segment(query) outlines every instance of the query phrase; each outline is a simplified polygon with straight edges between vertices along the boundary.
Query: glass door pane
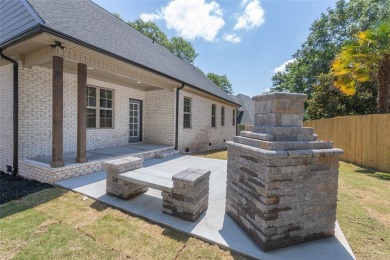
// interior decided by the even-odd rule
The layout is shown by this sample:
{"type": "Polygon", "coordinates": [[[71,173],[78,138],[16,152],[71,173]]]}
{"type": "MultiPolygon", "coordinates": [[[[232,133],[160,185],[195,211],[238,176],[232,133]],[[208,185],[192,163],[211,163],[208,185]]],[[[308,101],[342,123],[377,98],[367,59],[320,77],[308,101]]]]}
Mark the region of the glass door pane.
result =
{"type": "Polygon", "coordinates": [[[137,142],[141,141],[140,131],[141,127],[140,128],[141,106],[140,101],[136,100],[130,100],[130,104],[129,106],[130,110],[129,117],[129,142],[137,142]]]}

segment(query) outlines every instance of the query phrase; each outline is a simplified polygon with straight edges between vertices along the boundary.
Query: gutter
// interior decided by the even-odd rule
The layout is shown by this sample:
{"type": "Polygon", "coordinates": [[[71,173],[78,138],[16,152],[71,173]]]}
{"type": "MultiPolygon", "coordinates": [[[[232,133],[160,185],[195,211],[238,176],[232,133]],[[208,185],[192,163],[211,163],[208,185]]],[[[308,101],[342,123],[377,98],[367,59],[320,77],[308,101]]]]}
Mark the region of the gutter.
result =
{"type": "Polygon", "coordinates": [[[13,163],[12,176],[17,176],[18,172],[18,119],[19,115],[18,106],[18,90],[19,86],[18,81],[18,62],[8,57],[3,54],[3,49],[0,49],[0,57],[13,64],[13,163]]]}
{"type": "Polygon", "coordinates": [[[183,82],[181,87],[176,89],[176,114],[175,137],[175,150],[178,150],[178,138],[179,134],[178,132],[179,124],[178,126],[179,114],[179,91],[184,88],[184,84],[183,82]]]}

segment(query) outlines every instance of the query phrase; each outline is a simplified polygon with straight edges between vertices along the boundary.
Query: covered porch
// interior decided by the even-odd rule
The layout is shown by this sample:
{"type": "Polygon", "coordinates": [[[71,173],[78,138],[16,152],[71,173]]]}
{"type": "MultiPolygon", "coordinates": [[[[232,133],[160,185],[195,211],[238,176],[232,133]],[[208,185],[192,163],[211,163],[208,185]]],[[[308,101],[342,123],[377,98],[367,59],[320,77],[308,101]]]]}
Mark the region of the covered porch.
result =
{"type": "MultiPolygon", "coordinates": [[[[41,33],[31,38],[7,48],[7,55],[12,56],[18,53],[20,64],[20,100],[19,153],[19,173],[24,176],[51,183],[68,175],[61,176],[70,168],[81,169],[95,164],[102,159],[114,156],[122,156],[121,151],[126,155],[137,153],[140,146],[127,144],[131,142],[144,142],[141,150],[147,147],[156,148],[175,146],[176,88],[181,87],[181,83],[154,72],[102,53],[91,47],[87,47],[47,33],[41,33]],[[25,170],[26,165],[31,168],[54,172],[62,172],[57,177],[45,176],[41,173],[36,176],[29,176],[30,172],[25,170]],[[95,90],[94,103],[90,102],[90,89],[95,90]],[[91,125],[91,110],[96,124],[91,125]],[[138,102],[136,106],[131,107],[132,103],[138,102]],[[103,96],[103,92],[108,96],[103,96]]],[[[83,175],[84,171],[77,174],[83,175]]]]}

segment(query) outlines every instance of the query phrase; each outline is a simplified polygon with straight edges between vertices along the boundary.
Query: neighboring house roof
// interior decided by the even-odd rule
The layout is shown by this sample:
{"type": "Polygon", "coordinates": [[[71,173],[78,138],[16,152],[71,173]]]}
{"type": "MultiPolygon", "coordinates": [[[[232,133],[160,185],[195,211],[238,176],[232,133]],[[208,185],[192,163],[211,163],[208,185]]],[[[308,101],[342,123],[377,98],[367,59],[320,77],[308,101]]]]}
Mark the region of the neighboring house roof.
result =
{"type": "Polygon", "coordinates": [[[101,7],[89,0],[68,0],[64,1],[52,0],[16,0],[0,1],[1,18],[0,35],[0,46],[4,46],[17,37],[26,34],[34,28],[39,28],[68,38],[79,43],[124,60],[181,82],[192,87],[196,88],[233,103],[237,104],[234,99],[217,86],[200,71],[192,65],[177,57],[164,47],[139,32],[101,7]]]}
{"type": "Polygon", "coordinates": [[[254,101],[248,96],[241,94],[237,94],[239,95],[234,96],[234,98],[241,106],[239,109],[240,115],[239,113],[238,120],[237,124],[244,124],[253,125],[254,123],[254,101]]]}
{"type": "Polygon", "coordinates": [[[233,95],[230,96],[237,102],[235,103],[237,103],[241,105],[237,108],[238,111],[243,111],[242,105],[240,103],[239,99],[235,96],[233,95]]]}

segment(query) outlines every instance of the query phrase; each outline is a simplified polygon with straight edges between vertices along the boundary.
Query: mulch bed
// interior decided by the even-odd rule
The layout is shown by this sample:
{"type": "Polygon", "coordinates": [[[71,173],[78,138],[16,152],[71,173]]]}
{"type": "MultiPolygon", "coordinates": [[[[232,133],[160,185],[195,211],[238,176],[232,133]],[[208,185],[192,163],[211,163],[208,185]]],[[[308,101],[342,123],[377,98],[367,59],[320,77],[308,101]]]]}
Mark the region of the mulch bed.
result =
{"type": "Polygon", "coordinates": [[[33,180],[28,180],[18,176],[14,177],[9,174],[3,173],[5,172],[0,172],[0,205],[8,202],[14,200],[19,199],[28,195],[45,189],[51,188],[54,186],[49,184],[40,182],[33,180]]]}

